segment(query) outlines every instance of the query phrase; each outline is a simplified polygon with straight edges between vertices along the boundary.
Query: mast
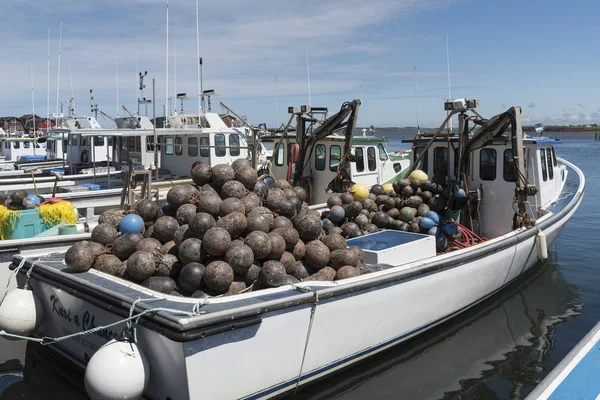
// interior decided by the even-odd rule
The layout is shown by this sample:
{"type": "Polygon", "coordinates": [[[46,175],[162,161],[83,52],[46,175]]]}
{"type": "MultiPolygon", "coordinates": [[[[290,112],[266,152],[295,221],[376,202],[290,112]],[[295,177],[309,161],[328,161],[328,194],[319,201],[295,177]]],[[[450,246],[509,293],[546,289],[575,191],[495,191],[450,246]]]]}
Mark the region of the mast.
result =
{"type": "Polygon", "coordinates": [[[172,98],[175,106],[175,111],[177,107],[177,102],[176,104],[177,98],[177,59],[176,44],[176,40],[174,40],[174,94],[172,98]]]}
{"type": "Polygon", "coordinates": [[[116,57],[116,107],[117,111],[116,116],[119,117],[119,113],[120,109],[119,104],[119,82],[118,63],[118,57],[116,57]]]}
{"type": "MultiPolygon", "coordinates": [[[[35,114],[35,106],[34,87],[33,68],[33,64],[30,65],[31,81],[32,101],[32,114],[33,132],[33,136],[34,138],[36,133],[35,114]]],[[[35,146],[33,146],[34,152],[35,155],[35,146]]]]}
{"type": "Polygon", "coordinates": [[[48,26],[48,40],[47,49],[48,53],[47,58],[47,113],[46,126],[46,130],[48,133],[50,126],[50,29],[48,26]]]}
{"type": "Polygon", "coordinates": [[[138,84],[139,74],[138,76],[139,70],[138,56],[138,52],[136,49],[136,65],[135,74],[136,90],[136,94],[135,99],[137,110],[137,116],[139,116],[139,88],[138,84]]]}
{"type": "Polygon", "coordinates": [[[62,30],[63,22],[61,21],[60,25],[59,38],[58,59],[57,81],[57,85],[56,106],[56,123],[58,126],[58,116],[59,104],[60,82],[60,76],[61,58],[62,36],[62,30]]]}
{"type": "Polygon", "coordinates": [[[168,95],[169,89],[169,1],[167,0],[166,3],[166,53],[165,58],[166,62],[165,85],[166,83],[165,96],[165,118],[164,127],[167,127],[167,120],[166,116],[169,105],[169,93],[168,95]]]}
{"type": "Polygon", "coordinates": [[[201,83],[200,71],[202,60],[200,57],[199,42],[199,19],[198,12],[199,14],[198,0],[195,1],[196,8],[196,39],[197,61],[197,74],[198,96],[198,108],[199,124],[200,122],[200,117],[202,113],[201,94],[202,90],[201,83]]]}
{"type": "Polygon", "coordinates": [[[415,90],[416,106],[417,126],[417,134],[420,135],[420,131],[419,112],[419,107],[418,88],[418,79],[417,75],[416,66],[414,66],[414,70],[415,90]]]}
{"type": "MultiPolygon", "coordinates": [[[[446,48],[447,64],[447,68],[448,88],[448,100],[450,101],[452,97],[451,94],[450,70],[449,53],[448,37],[448,33],[446,33],[446,48]]],[[[452,119],[448,120],[448,125],[449,133],[452,133],[452,119]]]]}
{"type": "Polygon", "coordinates": [[[311,99],[311,92],[310,77],[309,58],[308,54],[308,50],[306,50],[306,54],[307,72],[308,86],[308,90],[309,106],[313,105],[312,104],[311,99]]]}
{"type": "Polygon", "coordinates": [[[277,80],[277,76],[275,76],[275,87],[276,105],[276,120],[277,128],[278,130],[280,126],[279,123],[279,117],[278,98],[278,93],[277,80]]]}
{"type": "Polygon", "coordinates": [[[73,116],[72,115],[72,111],[74,111],[74,94],[72,77],[71,64],[69,59],[69,75],[71,94],[71,99],[69,103],[69,117],[73,116]]]}

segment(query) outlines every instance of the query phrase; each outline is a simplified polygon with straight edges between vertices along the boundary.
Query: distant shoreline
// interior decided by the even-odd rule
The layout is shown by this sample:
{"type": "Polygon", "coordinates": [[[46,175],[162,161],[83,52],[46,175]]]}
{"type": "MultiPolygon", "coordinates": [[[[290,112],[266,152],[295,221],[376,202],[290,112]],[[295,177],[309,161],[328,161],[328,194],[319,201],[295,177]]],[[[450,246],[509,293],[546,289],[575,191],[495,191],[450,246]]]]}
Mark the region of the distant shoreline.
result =
{"type": "MultiPolygon", "coordinates": [[[[561,133],[572,133],[583,134],[586,136],[595,136],[596,133],[600,134],[600,126],[590,127],[568,126],[544,126],[544,132],[561,133]]],[[[413,135],[417,132],[417,127],[377,127],[374,133],[380,132],[404,134],[409,134],[413,135]]],[[[433,128],[420,128],[421,133],[435,133],[437,129],[433,128]]],[[[535,132],[535,128],[532,126],[523,126],[523,132],[535,132]]],[[[362,132],[362,129],[368,129],[360,127],[362,128],[356,128],[355,132],[362,132]]]]}

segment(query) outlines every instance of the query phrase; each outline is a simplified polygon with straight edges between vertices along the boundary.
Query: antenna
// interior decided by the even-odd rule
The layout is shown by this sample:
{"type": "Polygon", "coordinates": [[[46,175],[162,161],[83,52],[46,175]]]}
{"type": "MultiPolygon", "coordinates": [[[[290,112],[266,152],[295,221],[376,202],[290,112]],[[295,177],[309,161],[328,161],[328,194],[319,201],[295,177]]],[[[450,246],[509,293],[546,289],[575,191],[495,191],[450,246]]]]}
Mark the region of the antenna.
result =
{"type": "MultiPolygon", "coordinates": [[[[448,33],[446,33],[446,47],[447,63],[447,67],[448,87],[448,100],[450,101],[452,97],[451,94],[450,72],[449,52],[448,37],[448,33]]],[[[452,119],[449,119],[448,123],[449,133],[453,132],[452,131],[452,119]]]]}
{"type": "Polygon", "coordinates": [[[71,64],[69,59],[69,78],[70,82],[71,96],[69,108],[69,116],[72,116],[72,111],[74,115],[74,94],[72,77],[71,64]]]}
{"type": "Polygon", "coordinates": [[[176,105],[177,91],[177,63],[176,40],[174,40],[174,94],[172,98],[175,104],[175,110],[177,106],[178,105],[176,105]]]}
{"type": "Polygon", "coordinates": [[[137,106],[137,116],[139,116],[139,90],[137,84],[139,68],[138,57],[138,52],[136,49],[136,68],[135,72],[136,82],[136,94],[135,99],[137,106]]]}
{"type": "Polygon", "coordinates": [[[309,58],[308,54],[308,50],[306,50],[306,55],[307,69],[308,87],[309,106],[313,105],[312,104],[311,99],[311,92],[310,77],[309,58]]]}
{"type": "Polygon", "coordinates": [[[416,66],[414,66],[414,73],[415,89],[416,105],[417,125],[417,134],[420,135],[420,130],[419,113],[419,109],[418,90],[418,78],[417,73],[416,66]]]}
{"type": "Polygon", "coordinates": [[[166,68],[165,79],[166,83],[165,96],[165,118],[164,127],[167,127],[167,121],[166,114],[167,106],[169,103],[169,93],[168,95],[169,87],[169,1],[167,0],[166,3],[166,53],[165,57],[166,61],[166,68]]]}
{"type": "Polygon", "coordinates": [[[119,102],[119,82],[118,61],[118,57],[116,57],[116,99],[117,111],[116,116],[119,117],[119,109],[120,111],[119,102]]]}
{"type": "Polygon", "coordinates": [[[200,57],[199,44],[199,21],[198,12],[199,14],[198,0],[196,0],[195,4],[196,8],[196,46],[198,63],[197,66],[197,73],[198,95],[198,108],[199,124],[200,122],[200,116],[202,113],[201,95],[202,91],[201,77],[200,76],[201,72],[200,71],[202,63],[202,58],[200,57]]]}
{"type": "Polygon", "coordinates": [[[48,26],[48,40],[47,49],[48,53],[47,60],[47,112],[46,129],[47,133],[50,127],[50,29],[48,26]]]}
{"type": "Polygon", "coordinates": [[[278,98],[278,93],[277,80],[277,76],[275,76],[275,87],[276,105],[276,117],[277,129],[280,127],[279,122],[279,117],[278,98]]]}
{"type": "MultiPolygon", "coordinates": [[[[32,101],[32,108],[33,136],[35,137],[36,130],[35,117],[35,106],[34,87],[33,68],[33,64],[30,65],[31,81],[32,101]]],[[[35,152],[35,146],[33,146],[34,148],[34,154],[35,152]]]]}
{"type": "Polygon", "coordinates": [[[58,123],[58,117],[59,103],[60,81],[60,74],[61,58],[62,36],[62,26],[63,24],[61,20],[60,27],[59,39],[58,60],[57,82],[57,88],[56,109],[56,115],[57,113],[56,119],[57,125],[58,123]]]}

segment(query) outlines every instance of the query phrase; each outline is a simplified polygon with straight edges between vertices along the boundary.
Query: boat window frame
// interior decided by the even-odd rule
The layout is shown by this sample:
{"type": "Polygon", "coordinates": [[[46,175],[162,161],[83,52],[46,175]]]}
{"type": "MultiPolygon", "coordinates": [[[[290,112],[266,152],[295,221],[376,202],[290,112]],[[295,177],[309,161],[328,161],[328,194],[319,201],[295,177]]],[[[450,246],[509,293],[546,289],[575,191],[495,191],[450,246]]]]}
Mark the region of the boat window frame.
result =
{"type": "Polygon", "coordinates": [[[437,168],[438,164],[438,154],[437,156],[438,151],[442,151],[445,152],[445,156],[442,163],[444,165],[443,169],[445,172],[444,176],[440,177],[445,181],[449,174],[450,173],[448,164],[449,158],[449,152],[447,147],[439,146],[434,148],[433,157],[433,176],[438,178],[438,174],[435,172],[439,169],[437,168]]]}
{"type": "Polygon", "coordinates": [[[174,139],[172,136],[169,136],[165,137],[165,155],[174,155],[174,139]]]}
{"type": "Polygon", "coordinates": [[[276,166],[283,166],[284,162],[284,146],[283,142],[278,142],[280,143],[276,143],[275,148],[273,151],[273,159],[276,166]]]}
{"type": "MultiPolygon", "coordinates": [[[[420,162],[420,165],[415,169],[418,169],[426,173],[427,173],[428,167],[428,151],[426,151],[424,156],[423,157],[420,162]]],[[[414,157],[413,162],[417,160],[417,159],[422,153],[425,149],[427,147],[423,146],[415,146],[414,150],[414,157]]]]}
{"type": "Polygon", "coordinates": [[[359,172],[364,172],[365,168],[364,159],[364,149],[361,147],[356,147],[355,150],[355,157],[356,171],[359,172]],[[359,154],[360,151],[360,156],[359,154]]]}
{"type": "Polygon", "coordinates": [[[31,145],[29,141],[23,141],[23,147],[24,149],[28,149],[31,148],[31,145]]]}
{"type": "Polygon", "coordinates": [[[20,142],[18,141],[14,141],[13,144],[13,149],[20,149],[20,142]]]}
{"type": "Polygon", "coordinates": [[[554,167],[558,167],[558,164],[557,159],[555,154],[555,150],[553,146],[550,146],[551,152],[552,150],[552,155],[553,163],[554,167]]]}
{"type": "Polygon", "coordinates": [[[323,144],[318,144],[315,148],[315,169],[319,171],[324,171],[327,163],[327,148],[328,147],[323,144]],[[323,157],[319,159],[318,152],[320,150],[322,151],[323,157]]]}
{"type": "Polygon", "coordinates": [[[215,145],[215,153],[216,157],[225,157],[227,154],[226,143],[226,139],[224,134],[219,133],[214,135],[215,145]],[[217,140],[221,140],[222,138],[222,144],[217,144],[217,140]]]}
{"type": "Polygon", "coordinates": [[[341,160],[341,146],[337,145],[331,145],[329,149],[329,170],[333,172],[337,172],[339,164],[340,164],[341,160]],[[337,157],[334,157],[333,151],[334,147],[338,149],[338,153],[337,157]],[[334,166],[332,163],[333,161],[337,161],[337,162],[334,166]]]}
{"type": "Polygon", "coordinates": [[[71,133],[73,134],[70,134],[68,139],[69,143],[67,143],[71,146],[78,146],[79,144],[79,139],[80,135],[76,133],[71,133]]]}
{"type": "Polygon", "coordinates": [[[93,142],[96,147],[104,146],[105,142],[104,137],[102,136],[97,135],[93,137],[93,142]],[[99,142],[99,139],[101,139],[101,142],[99,142]]]}
{"type": "Polygon", "coordinates": [[[541,148],[539,152],[541,164],[542,178],[545,183],[548,179],[548,175],[546,161],[545,149],[541,148]]]}
{"type": "Polygon", "coordinates": [[[80,146],[90,146],[90,141],[88,136],[83,136],[83,134],[80,138],[80,146]]]}
{"type": "Polygon", "coordinates": [[[230,156],[240,156],[240,138],[238,134],[232,133],[233,134],[229,134],[229,152],[230,156]],[[234,137],[238,138],[237,139],[237,145],[232,144],[232,138],[234,137]]]}
{"type": "Polygon", "coordinates": [[[209,158],[210,156],[210,138],[208,137],[200,137],[199,146],[200,153],[200,157],[204,157],[209,158]]]}
{"type": "Polygon", "coordinates": [[[513,149],[512,148],[504,150],[503,155],[503,177],[504,181],[509,182],[516,182],[517,175],[515,162],[514,161],[514,156],[513,149]],[[510,152],[510,156],[511,157],[507,158],[507,152],[510,152]],[[512,172],[509,170],[511,164],[512,166],[512,172]],[[512,176],[509,174],[512,174],[513,179],[506,179],[509,178],[512,176]]]}
{"type": "Polygon", "coordinates": [[[553,162],[550,148],[547,148],[546,153],[548,170],[548,174],[549,180],[553,180],[554,179],[553,162]]]}
{"type": "Polygon", "coordinates": [[[187,143],[188,149],[188,156],[191,157],[197,157],[198,155],[198,138],[194,136],[189,136],[188,139],[187,143]],[[196,141],[193,144],[192,141],[196,141]]]}
{"type": "Polygon", "coordinates": [[[368,169],[371,173],[372,172],[377,170],[376,154],[376,151],[374,146],[371,146],[367,147],[367,163],[368,169]]]}
{"type": "Polygon", "coordinates": [[[497,176],[497,153],[496,149],[492,148],[485,148],[480,150],[479,155],[479,176],[482,181],[495,181],[497,176]],[[488,168],[485,172],[483,169],[484,162],[488,164],[488,168]],[[488,161],[483,161],[483,155],[486,154],[488,161]],[[493,177],[491,173],[488,177],[488,172],[493,172],[493,177]]]}
{"type": "Polygon", "coordinates": [[[385,161],[389,159],[389,157],[385,148],[382,144],[383,143],[378,143],[379,156],[379,160],[381,161],[385,161]],[[383,158],[382,156],[383,154],[383,158]]]}
{"type": "Polygon", "coordinates": [[[180,156],[183,154],[183,138],[180,136],[175,136],[175,155],[180,156]]]}

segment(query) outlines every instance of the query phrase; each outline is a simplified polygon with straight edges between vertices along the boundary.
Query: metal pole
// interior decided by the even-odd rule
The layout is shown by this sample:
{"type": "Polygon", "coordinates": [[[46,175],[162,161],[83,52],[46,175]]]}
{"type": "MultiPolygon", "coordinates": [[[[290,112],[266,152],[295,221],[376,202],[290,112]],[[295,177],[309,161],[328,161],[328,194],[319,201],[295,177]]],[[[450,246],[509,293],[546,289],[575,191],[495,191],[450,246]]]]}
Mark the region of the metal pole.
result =
{"type": "Polygon", "coordinates": [[[154,122],[153,126],[154,144],[154,164],[156,180],[158,181],[158,172],[159,174],[158,167],[158,162],[157,143],[156,122],[155,91],[155,79],[153,79],[153,116],[154,122]]]}
{"type": "Polygon", "coordinates": [[[92,160],[93,167],[94,179],[94,183],[96,183],[96,169],[95,150],[95,140],[96,136],[93,136],[89,139],[91,139],[92,152],[93,162],[92,160]]]}
{"type": "MultiPolygon", "coordinates": [[[[106,140],[106,147],[107,167],[107,188],[110,189],[110,167],[111,165],[109,151],[109,138],[107,135],[106,140]]],[[[113,150],[114,148],[114,144],[116,140],[113,137],[113,150]]]]}

